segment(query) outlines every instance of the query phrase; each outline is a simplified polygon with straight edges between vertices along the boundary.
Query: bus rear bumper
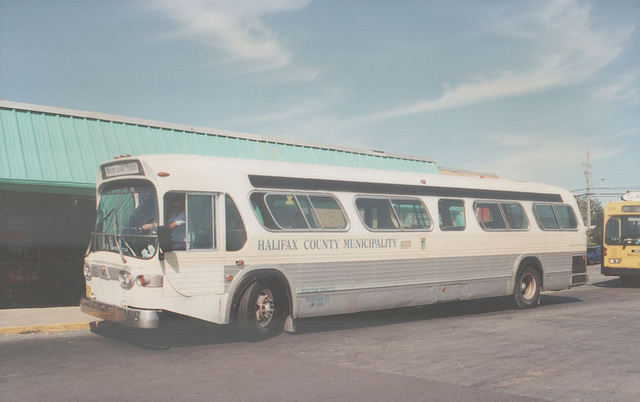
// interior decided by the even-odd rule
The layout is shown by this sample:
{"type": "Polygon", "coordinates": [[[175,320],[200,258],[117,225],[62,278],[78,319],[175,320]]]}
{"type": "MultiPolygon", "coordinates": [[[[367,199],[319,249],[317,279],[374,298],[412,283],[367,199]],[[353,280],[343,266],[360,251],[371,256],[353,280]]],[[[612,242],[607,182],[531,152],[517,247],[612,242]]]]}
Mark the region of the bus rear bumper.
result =
{"type": "Polygon", "coordinates": [[[159,311],[155,310],[146,310],[120,307],[91,300],[84,296],[80,302],[81,311],[87,314],[92,315],[101,319],[130,327],[148,329],[153,329],[158,327],[160,318],[159,311]]]}
{"type": "Polygon", "coordinates": [[[601,274],[605,276],[640,276],[640,268],[614,268],[602,266],[601,269],[601,274]]]}

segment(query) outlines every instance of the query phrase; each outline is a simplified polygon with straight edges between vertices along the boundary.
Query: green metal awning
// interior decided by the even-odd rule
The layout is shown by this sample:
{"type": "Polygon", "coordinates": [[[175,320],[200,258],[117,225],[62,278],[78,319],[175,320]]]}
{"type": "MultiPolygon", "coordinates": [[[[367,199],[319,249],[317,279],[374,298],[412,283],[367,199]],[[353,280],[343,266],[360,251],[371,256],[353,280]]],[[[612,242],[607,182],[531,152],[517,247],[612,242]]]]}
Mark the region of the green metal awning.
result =
{"type": "Polygon", "coordinates": [[[18,191],[34,191],[85,195],[94,193],[96,171],[101,163],[121,155],[166,154],[183,154],[204,155],[351,167],[360,167],[411,172],[439,173],[439,169],[433,160],[374,151],[310,144],[225,131],[148,121],[93,113],[0,101],[0,189],[18,191]]]}

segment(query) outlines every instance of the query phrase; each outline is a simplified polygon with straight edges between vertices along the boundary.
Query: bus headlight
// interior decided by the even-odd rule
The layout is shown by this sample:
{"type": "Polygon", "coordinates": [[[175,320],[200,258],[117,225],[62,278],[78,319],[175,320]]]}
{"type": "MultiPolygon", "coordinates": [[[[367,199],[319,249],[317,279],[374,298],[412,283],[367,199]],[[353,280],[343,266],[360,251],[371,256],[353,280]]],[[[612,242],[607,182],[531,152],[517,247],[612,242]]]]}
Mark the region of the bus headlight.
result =
{"type": "Polygon", "coordinates": [[[619,264],[621,263],[621,259],[619,258],[609,258],[609,263],[612,264],[619,264]]]}
{"type": "Polygon", "coordinates": [[[86,281],[90,281],[92,278],[92,270],[91,266],[87,263],[85,263],[83,267],[84,276],[86,280],[86,281]]]}
{"type": "Polygon", "coordinates": [[[130,289],[133,287],[134,281],[132,276],[130,272],[123,270],[119,272],[119,280],[120,284],[123,289],[130,289]]]}

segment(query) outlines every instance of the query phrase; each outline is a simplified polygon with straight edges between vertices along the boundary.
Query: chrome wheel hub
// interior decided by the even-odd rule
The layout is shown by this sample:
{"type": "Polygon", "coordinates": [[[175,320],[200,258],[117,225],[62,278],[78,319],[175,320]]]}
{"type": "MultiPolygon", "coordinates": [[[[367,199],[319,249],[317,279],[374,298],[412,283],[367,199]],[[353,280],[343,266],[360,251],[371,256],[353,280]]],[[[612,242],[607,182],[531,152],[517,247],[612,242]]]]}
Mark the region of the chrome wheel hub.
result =
{"type": "Polygon", "coordinates": [[[274,307],[274,300],[273,295],[270,290],[264,289],[259,295],[257,300],[256,307],[256,318],[259,325],[264,327],[268,325],[271,321],[274,315],[275,310],[274,307]]]}

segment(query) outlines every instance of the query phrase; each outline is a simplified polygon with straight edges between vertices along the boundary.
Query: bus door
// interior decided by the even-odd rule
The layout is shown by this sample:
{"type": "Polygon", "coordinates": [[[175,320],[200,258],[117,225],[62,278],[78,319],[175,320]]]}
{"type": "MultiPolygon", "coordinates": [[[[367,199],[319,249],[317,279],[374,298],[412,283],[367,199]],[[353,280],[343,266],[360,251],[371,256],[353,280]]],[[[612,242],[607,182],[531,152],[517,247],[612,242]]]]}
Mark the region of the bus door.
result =
{"type": "MultiPolygon", "coordinates": [[[[184,201],[185,208],[183,220],[184,227],[177,226],[171,231],[184,230],[173,238],[173,250],[164,252],[164,275],[177,294],[173,301],[176,305],[167,307],[176,312],[176,306],[188,306],[190,301],[202,304],[202,299],[196,296],[209,296],[224,293],[224,276],[223,257],[220,249],[219,222],[224,218],[220,213],[218,206],[220,195],[216,193],[168,193],[165,197],[165,206],[178,206],[180,201],[184,201]]],[[[165,226],[171,226],[170,218],[175,217],[175,212],[165,220],[165,226]]],[[[197,314],[193,314],[193,306],[185,314],[202,318],[197,314]]],[[[170,297],[168,303],[173,304],[170,297]]]]}

